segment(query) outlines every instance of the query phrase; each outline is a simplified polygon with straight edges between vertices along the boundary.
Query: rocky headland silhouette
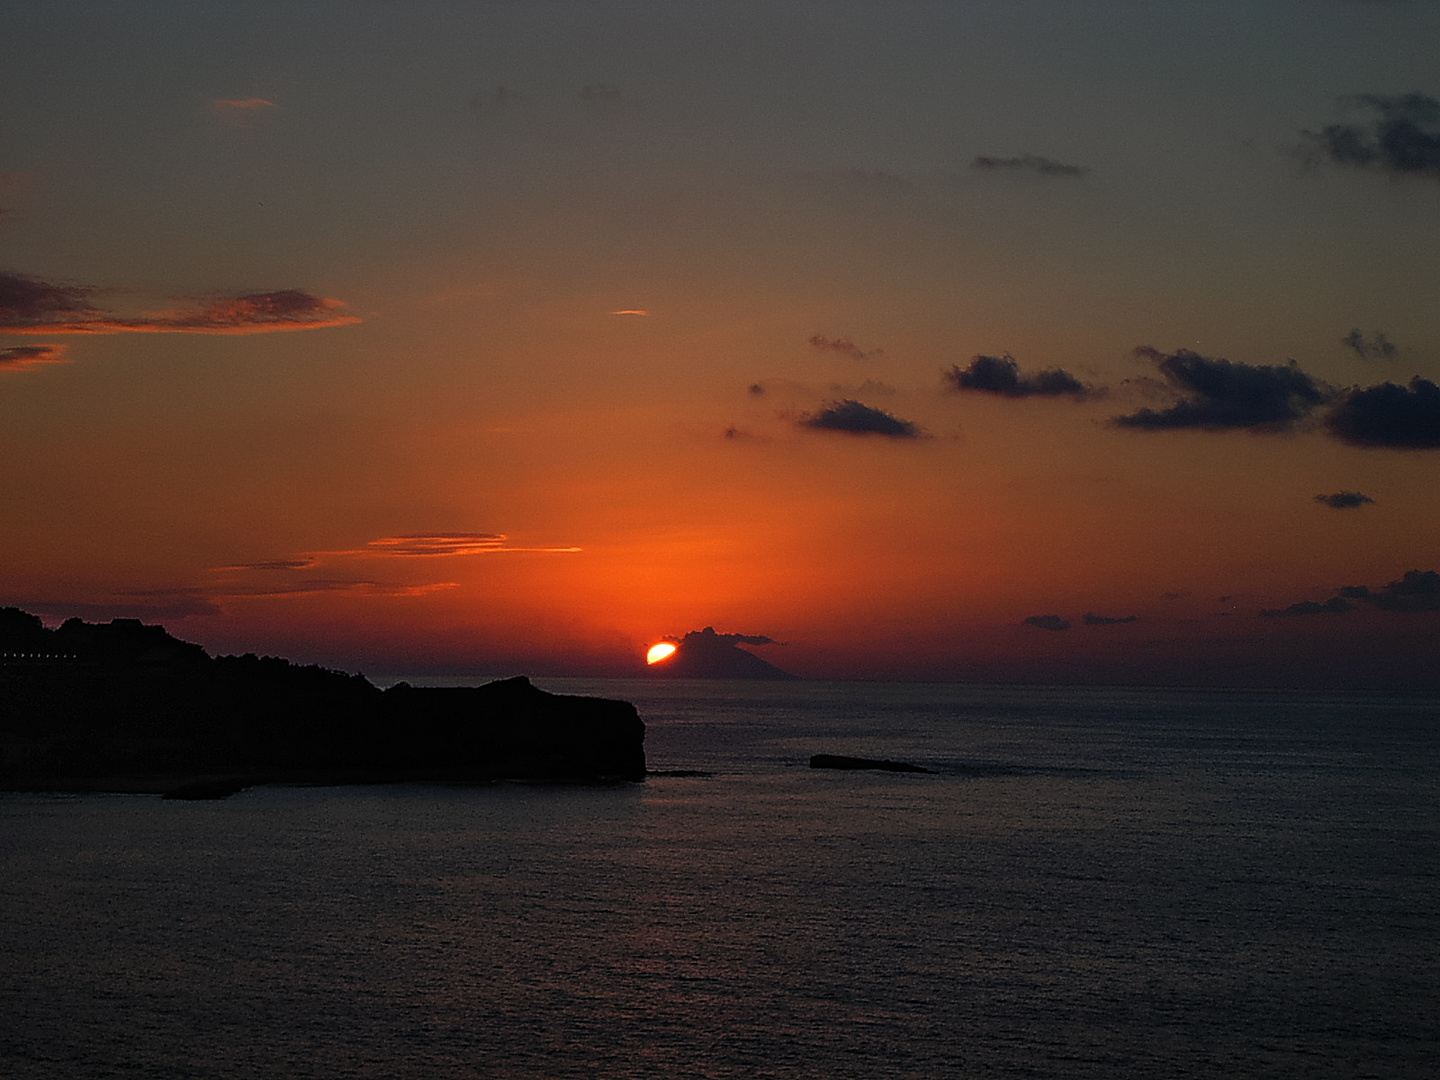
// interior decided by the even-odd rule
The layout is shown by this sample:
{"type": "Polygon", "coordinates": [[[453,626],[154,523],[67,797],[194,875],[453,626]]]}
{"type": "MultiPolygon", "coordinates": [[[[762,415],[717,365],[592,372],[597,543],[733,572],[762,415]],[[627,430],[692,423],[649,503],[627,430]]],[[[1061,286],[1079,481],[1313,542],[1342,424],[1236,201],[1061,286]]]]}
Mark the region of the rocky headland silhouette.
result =
{"type": "Polygon", "coordinates": [[[125,618],[95,625],[74,618],[51,630],[36,616],[14,608],[0,608],[0,789],[155,791],[181,798],[216,798],[256,783],[482,782],[503,779],[546,781],[643,780],[645,725],[629,702],[547,693],[522,676],[474,687],[418,688],[402,683],[382,691],[363,677],[253,654],[211,657],[201,646],[172,637],[163,627],[125,618]]]}

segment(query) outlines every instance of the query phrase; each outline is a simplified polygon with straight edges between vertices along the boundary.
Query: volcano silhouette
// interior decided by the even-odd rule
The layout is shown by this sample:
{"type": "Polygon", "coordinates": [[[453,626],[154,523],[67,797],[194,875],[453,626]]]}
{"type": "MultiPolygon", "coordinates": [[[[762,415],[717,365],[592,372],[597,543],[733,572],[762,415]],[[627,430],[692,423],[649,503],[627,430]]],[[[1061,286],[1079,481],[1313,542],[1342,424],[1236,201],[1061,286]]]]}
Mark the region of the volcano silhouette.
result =
{"type": "Polygon", "coordinates": [[[763,636],[736,634],[719,634],[709,626],[701,630],[688,632],[682,639],[670,639],[676,646],[676,653],[648,668],[649,673],[673,678],[736,679],[763,680],[790,680],[798,677],[769,663],[753,653],[739,647],[741,643],[754,645],[773,644],[772,640],[763,636]]]}

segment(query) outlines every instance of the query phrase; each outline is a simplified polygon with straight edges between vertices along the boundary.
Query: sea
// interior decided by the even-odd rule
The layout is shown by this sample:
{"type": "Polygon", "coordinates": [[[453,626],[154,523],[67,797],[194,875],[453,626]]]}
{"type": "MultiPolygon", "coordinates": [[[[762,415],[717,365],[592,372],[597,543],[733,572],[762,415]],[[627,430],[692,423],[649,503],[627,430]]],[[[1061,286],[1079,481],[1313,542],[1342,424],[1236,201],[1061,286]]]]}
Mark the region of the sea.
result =
{"type": "Polygon", "coordinates": [[[544,689],[632,700],[647,724],[648,779],[620,785],[256,787],[221,802],[175,802],[142,795],[0,795],[0,1078],[74,1078],[495,1078],[501,1080],[700,1078],[1426,1078],[1440,1077],[1440,702],[1435,697],[1250,691],[844,683],[534,679],[544,689]],[[910,761],[930,773],[811,770],[816,752],[910,761]]]}

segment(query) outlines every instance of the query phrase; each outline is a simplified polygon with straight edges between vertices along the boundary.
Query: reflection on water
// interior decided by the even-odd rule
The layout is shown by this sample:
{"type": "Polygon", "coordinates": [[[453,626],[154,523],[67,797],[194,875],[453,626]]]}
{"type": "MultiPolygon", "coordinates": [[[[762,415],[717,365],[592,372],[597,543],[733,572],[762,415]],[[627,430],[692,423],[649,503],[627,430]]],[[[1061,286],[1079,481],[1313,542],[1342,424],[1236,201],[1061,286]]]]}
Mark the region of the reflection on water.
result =
{"type": "Polygon", "coordinates": [[[1440,831],[1434,702],[1407,699],[1291,698],[1284,695],[815,684],[604,683],[537,679],[544,688],[634,699],[647,720],[653,769],[706,772],[615,788],[500,786],[252,790],[223,803],[177,803],[142,797],[0,797],[0,957],[0,1074],[9,1077],[881,1077],[1430,1076],[1440,1051],[1440,831]],[[916,761],[938,775],[813,772],[803,763],[819,751],[916,761]]]}

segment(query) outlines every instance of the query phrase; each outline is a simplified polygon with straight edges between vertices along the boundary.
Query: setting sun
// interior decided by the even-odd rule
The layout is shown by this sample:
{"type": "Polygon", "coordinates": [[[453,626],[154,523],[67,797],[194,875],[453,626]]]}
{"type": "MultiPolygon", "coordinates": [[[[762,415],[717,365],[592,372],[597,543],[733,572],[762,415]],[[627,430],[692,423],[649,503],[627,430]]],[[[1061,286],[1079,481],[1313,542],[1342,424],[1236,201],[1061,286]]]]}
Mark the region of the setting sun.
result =
{"type": "Polygon", "coordinates": [[[676,646],[671,642],[662,642],[653,646],[648,650],[646,658],[647,664],[655,664],[666,659],[676,652],[676,646]]]}

